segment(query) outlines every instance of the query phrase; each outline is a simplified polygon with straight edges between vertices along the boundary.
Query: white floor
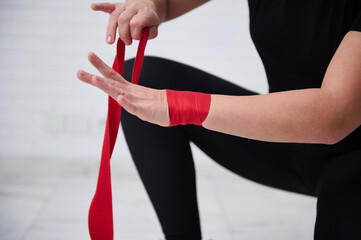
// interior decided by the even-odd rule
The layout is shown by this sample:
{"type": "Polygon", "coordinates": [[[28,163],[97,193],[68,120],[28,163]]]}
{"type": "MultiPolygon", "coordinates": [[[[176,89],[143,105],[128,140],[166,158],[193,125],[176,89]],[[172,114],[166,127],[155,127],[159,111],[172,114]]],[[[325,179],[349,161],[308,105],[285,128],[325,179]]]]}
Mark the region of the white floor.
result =
{"type": "MultiPolygon", "coordinates": [[[[95,159],[65,161],[58,159],[19,159],[2,157],[0,161],[0,239],[5,240],[20,239],[24,240],[61,239],[89,239],[87,224],[87,215],[90,202],[94,193],[99,161],[95,159]]],[[[196,162],[199,205],[202,224],[203,239],[208,240],[261,240],[312,239],[316,200],[315,198],[273,189],[251,182],[233,174],[211,161],[200,161],[196,162]]],[[[164,238],[153,209],[144,188],[130,159],[115,159],[112,164],[113,195],[115,230],[115,239],[126,239],[130,240],[149,239],[159,240],[164,238]]]]}

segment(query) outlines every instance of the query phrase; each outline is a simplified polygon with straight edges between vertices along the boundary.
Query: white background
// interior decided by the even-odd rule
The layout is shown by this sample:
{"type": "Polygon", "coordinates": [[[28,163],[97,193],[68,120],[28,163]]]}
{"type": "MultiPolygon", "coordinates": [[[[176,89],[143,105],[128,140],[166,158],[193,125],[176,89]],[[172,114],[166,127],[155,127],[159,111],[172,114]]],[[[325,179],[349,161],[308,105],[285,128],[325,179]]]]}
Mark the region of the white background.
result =
{"type": "MultiPolygon", "coordinates": [[[[108,46],[105,42],[105,32],[109,14],[94,12],[90,9],[91,1],[51,0],[1,0],[0,11],[0,114],[0,155],[60,157],[60,158],[89,157],[99,154],[106,115],[106,97],[104,93],[77,80],[76,72],[79,68],[96,73],[87,60],[88,51],[94,51],[111,66],[115,53],[115,45],[108,46]]],[[[159,56],[179,61],[202,69],[253,90],[264,93],[268,91],[263,66],[251,41],[248,26],[248,5],[246,1],[219,0],[210,2],[199,8],[179,18],[161,25],[159,29],[159,37],[149,42],[146,51],[147,55],[159,56]]],[[[136,43],[126,49],[126,59],[135,56],[136,43]]],[[[127,149],[123,148],[116,151],[126,155],[127,149]]],[[[123,146],[124,142],[121,135],[118,143],[123,146]]]]}
{"type": "MultiPolygon", "coordinates": [[[[106,63],[111,64],[115,54],[115,46],[105,44],[105,31],[108,19],[108,14],[91,11],[89,0],[0,0],[0,239],[8,240],[17,239],[89,239],[87,224],[87,213],[91,199],[94,193],[103,136],[107,105],[107,96],[102,92],[77,80],[75,72],[79,69],[96,73],[87,60],[88,51],[95,51],[106,63]]],[[[215,163],[192,145],[197,173],[198,198],[204,239],[227,240],[246,239],[261,240],[312,239],[313,225],[315,218],[315,199],[266,187],[246,180],[229,172],[215,163]]],[[[194,66],[260,93],[266,93],[268,88],[263,67],[250,38],[247,0],[215,0],[179,18],[160,25],[158,38],[147,43],[146,54],[168,58],[194,66]]],[[[112,161],[113,197],[114,205],[115,239],[159,239],[163,237],[157,218],[135,169],[120,129],[112,161]]],[[[126,49],[126,58],[134,57],[137,43],[126,49]]]]}

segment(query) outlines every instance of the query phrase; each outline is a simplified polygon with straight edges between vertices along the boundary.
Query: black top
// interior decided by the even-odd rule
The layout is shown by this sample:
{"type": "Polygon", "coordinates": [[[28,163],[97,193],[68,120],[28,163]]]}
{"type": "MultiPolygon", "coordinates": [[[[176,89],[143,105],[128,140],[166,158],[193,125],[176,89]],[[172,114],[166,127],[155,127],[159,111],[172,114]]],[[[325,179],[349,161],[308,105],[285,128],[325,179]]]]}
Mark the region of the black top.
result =
{"type": "MultiPolygon", "coordinates": [[[[252,39],[263,62],[268,80],[270,92],[282,91],[295,89],[316,88],[320,87],[328,65],[346,33],[351,30],[361,31],[361,0],[248,0],[250,11],[250,30],[252,39]]],[[[360,126],[352,135],[344,140],[350,141],[354,144],[361,146],[361,130],[360,126]]]]}

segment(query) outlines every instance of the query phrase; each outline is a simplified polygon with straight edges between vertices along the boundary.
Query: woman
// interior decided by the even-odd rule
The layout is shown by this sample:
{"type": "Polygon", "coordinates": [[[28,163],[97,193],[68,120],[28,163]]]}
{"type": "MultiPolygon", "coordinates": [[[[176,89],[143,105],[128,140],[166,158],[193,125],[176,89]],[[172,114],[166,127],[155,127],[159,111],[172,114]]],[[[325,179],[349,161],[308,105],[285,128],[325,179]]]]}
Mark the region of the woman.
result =
{"type": "MultiPolygon", "coordinates": [[[[154,207],[167,240],[201,239],[201,234],[197,204],[194,166],[189,144],[190,140],[210,157],[224,167],[243,177],[268,186],[317,197],[317,216],[314,234],[315,239],[361,239],[361,31],[361,0],[308,0],[304,1],[268,0],[249,0],[251,35],[265,67],[270,93],[261,95],[191,67],[173,61],[152,57],[145,57],[139,86],[131,84],[115,73],[92,52],[88,59],[105,77],[100,77],[82,71],[78,71],[78,78],[101,89],[118,101],[124,108],[121,121],[124,133],[134,161],[154,207]],[[168,127],[172,121],[171,110],[187,115],[170,101],[169,91],[164,89],[210,93],[210,105],[206,113],[206,118],[198,126],[193,124],[168,127]]],[[[110,13],[106,39],[109,44],[114,42],[117,28],[120,38],[127,44],[131,44],[133,39],[139,39],[142,27],[150,27],[150,38],[155,38],[160,23],[177,17],[203,4],[205,0],[131,0],[120,4],[100,3],[92,5],[93,10],[110,13]]],[[[132,60],[126,62],[124,79],[131,79],[132,60]]],[[[191,103],[187,108],[194,108],[191,103]]]]}

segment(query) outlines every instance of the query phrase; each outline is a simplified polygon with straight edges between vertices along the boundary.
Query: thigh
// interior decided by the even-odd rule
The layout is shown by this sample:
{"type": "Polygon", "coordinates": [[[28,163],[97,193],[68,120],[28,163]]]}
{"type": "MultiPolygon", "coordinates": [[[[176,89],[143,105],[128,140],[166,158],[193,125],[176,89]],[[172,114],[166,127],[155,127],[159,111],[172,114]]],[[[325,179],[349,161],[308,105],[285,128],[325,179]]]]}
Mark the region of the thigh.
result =
{"type": "Polygon", "coordinates": [[[225,168],[247,179],[267,186],[292,192],[314,196],[313,192],[308,187],[302,179],[296,172],[292,160],[292,153],[286,144],[282,143],[275,143],[252,140],[225,134],[190,125],[186,126],[188,135],[191,141],[212,159],[225,168]]]}
{"type": "MultiPolygon", "coordinates": [[[[206,92],[216,94],[241,95],[254,95],[258,93],[251,91],[225,80],[201,70],[175,61],[157,57],[151,57],[147,56],[144,59],[142,70],[139,81],[139,85],[141,85],[157,89],[169,89],[183,91],[187,91],[206,92]]],[[[127,61],[129,65],[133,64],[134,59],[127,61]]],[[[131,76],[126,76],[128,80],[131,76]]]]}
{"type": "Polygon", "coordinates": [[[348,239],[346,240],[361,239],[361,148],[339,156],[330,161],[323,169],[320,177],[318,189],[317,216],[315,230],[315,239],[318,240],[348,239]]]}
{"type": "MultiPolygon", "coordinates": [[[[274,143],[252,140],[212,131],[199,126],[191,125],[171,127],[177,129],[184,129],[189,139],[210,157],[222,166],[239,175],[253,181],[269,186],[289,191],[310,195],[310,192],[294,171],[292,162],[291,153],[287,144],[281,143],[274,143]]],[[[169,88],[167,89],[193,91],[217,94],[238,95],[255,95],[256,93],[213,75],[192,67],[177,62],[155,57],[145,57],[143,65],[142,74],[139,81],[141,85],[159,89],[169,88]]]]}

